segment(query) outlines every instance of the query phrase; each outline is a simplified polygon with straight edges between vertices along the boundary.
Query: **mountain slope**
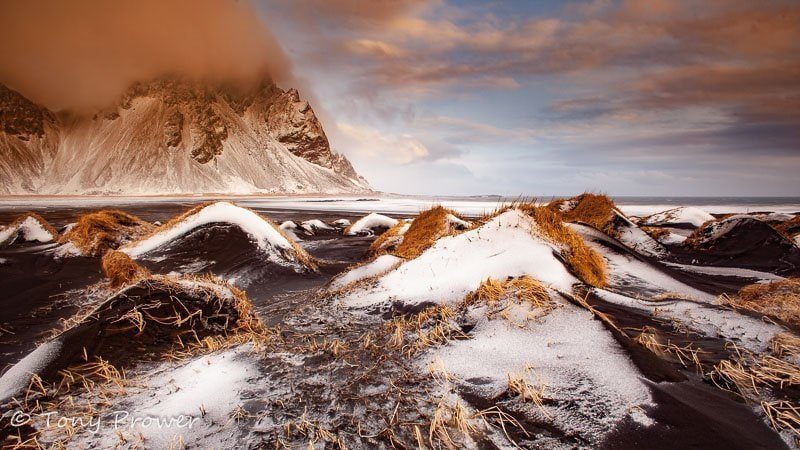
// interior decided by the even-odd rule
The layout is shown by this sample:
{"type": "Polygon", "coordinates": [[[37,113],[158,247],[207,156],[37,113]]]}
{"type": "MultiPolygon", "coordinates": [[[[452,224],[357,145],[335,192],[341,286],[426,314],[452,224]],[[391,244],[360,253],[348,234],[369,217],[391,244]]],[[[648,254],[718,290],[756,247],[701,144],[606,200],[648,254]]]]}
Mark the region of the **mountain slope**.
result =
{"type": "Polygon", "coordinates": [[[308,103],[301,100],[296,90],[283,91],[270,81],[265,81],[255,89],[243,90],[221,85],[212,86],[176,79],[164,78],[148,83],[137,83],[124,94],[118,105],[91,118],[54,114],[0,84],[0,173],[3,177],[0,194],[101,194],[256,193],[341,193],[369,191],[368,183],[358,175],[344,156],[332,152],[323,129],[308,103]]]}

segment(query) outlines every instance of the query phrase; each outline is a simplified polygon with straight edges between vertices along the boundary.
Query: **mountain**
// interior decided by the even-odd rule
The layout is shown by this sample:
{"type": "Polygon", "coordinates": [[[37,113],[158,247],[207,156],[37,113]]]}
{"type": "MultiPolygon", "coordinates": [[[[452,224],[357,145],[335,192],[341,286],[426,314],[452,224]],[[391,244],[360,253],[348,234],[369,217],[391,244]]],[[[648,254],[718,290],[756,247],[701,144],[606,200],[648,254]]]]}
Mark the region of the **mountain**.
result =
{"type": "Polygon", "coordinates": [[[332,151],[322,126],[308,102],[302,100],[295,89],[282,90],[269,79],[251,89],[215,84],[205,84],[177,78],[161,78],[150,82],[135,84],[124,93],[118,104],[91,117],[52,112],[0,83],[0,194],[131,194],[230,193],[350,193],[370,191],[368,183],[358,175],[345,157],[332,151]]]}

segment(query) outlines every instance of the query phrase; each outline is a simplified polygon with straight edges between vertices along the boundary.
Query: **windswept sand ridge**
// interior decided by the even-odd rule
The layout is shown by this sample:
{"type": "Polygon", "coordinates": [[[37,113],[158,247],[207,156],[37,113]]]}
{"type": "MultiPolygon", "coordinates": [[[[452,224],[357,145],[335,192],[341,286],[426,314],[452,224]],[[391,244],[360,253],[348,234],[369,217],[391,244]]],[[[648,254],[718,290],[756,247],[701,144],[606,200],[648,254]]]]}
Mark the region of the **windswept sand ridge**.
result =
{"type": "Polygon", "coordinates": [[[120,249],[135,259],[154,251],[172,245],[176,240],[201,227],[213,224],[227,224],[236,226],[247,234],[265,254],[268,259],[279,264],[290,264],[299,268],[314,269],[315,265],[311,257],[292,240],[283,233],[280,228],[251,210],[239,207],[227,202],[217,202],[199,206],[163,225],[147,236],[120,249]]]}

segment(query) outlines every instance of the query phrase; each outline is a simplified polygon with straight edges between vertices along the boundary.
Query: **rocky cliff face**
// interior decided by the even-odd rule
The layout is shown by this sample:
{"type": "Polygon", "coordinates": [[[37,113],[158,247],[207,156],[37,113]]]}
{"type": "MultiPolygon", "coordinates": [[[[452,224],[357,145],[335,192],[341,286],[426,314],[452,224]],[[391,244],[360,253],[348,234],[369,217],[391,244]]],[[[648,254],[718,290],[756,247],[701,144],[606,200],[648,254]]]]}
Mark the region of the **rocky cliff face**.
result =
{"type": "Polygon", "coordinates": [[[324,131],[312,108],[293,88],[285,92],[268,80],[249,90],[233,86],[201,84],[174,78],[165,78],[146,83],[137,83],[126,92],[117,105],[90,118],[77,118],[54,114],[4,86],[0,88],[0,171],[5,176],[0,184],[0,194],[86,194],[107,193],[130,194],[194,193],[337,193],[367,191],[369,187],[343,155],[332,152],[324,131]]]}

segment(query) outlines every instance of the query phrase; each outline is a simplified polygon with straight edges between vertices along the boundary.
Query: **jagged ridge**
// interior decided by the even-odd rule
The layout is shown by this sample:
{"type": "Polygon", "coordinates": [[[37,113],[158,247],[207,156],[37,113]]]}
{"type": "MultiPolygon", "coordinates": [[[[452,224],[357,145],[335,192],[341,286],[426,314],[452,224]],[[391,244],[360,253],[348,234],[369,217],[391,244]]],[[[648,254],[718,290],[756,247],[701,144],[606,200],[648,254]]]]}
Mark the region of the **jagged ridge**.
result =
{"type": "Polygon", "coordinates": [[[135,83],[122,97],[117,105],[90,118],[80,118],[51,112],[0,84],[0,171],[4,176],[0,194],[83,194],[114,193],[129,194],[254,192],[275,193],[334,193],[366,191],[370,187],[343,155],[332,152],[326,135],[312,108],[295,89],[282,90],[269,79],[250,89],[224,84],[204,84],[176,78],[162,78],[146,83],[135,83]]]}

